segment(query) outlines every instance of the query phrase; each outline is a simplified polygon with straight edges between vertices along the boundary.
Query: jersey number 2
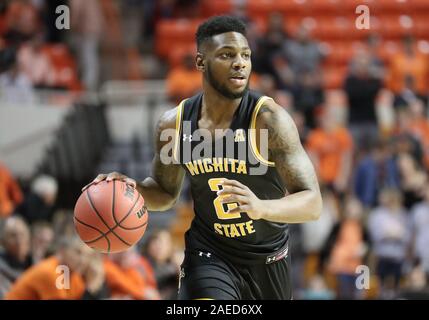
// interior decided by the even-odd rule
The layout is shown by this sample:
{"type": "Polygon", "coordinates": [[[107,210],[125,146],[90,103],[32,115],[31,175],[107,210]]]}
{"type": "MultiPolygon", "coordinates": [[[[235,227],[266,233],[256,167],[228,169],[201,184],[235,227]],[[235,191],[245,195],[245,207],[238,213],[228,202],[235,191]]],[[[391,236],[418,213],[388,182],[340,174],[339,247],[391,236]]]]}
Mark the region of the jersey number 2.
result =
{"type": "MultiPolygon", "coordinates": [[[[230,219],[236,219],[241,217],[241,213],[236,213],[232,214],[228,213],[227,212],[224,207],[224,205],[221,201],[226,196],[219,196],[214,199],[213,203],[215,208],[216,213],[219,219],[225,220],[230,219]]],[[[208,180],[209,188],[210,186],[211,191],[216,192],[222,190],[220,189],[221,181],[224,179],[220,178],[214,178],[208,180]]],[[[237,203],[227,203],[226,205],[228,209],[228,210],[238,207],[237,203]]]]}

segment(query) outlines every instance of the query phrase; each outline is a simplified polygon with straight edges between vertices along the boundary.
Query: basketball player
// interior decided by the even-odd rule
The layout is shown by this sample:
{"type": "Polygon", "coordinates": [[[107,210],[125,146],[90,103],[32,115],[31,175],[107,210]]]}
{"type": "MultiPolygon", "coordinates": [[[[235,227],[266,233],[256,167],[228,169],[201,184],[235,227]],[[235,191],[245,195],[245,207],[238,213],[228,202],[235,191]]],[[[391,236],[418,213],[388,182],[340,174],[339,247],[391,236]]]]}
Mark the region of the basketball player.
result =
{"type": "MultiPolygon", "coordinates": [[[[251,71],[251,51],[245,35],[245,25],[238,19],[226,16],[220,16],[209,19],[199,26],[196,36],[197,44],[196,68],[203,73],[203,92],[181,102],[179,106],[163,115],[157,124],[156,145],[152,176],[139,183],[119,173],[101,174],[91,183],[97,183],[103,180],[122,180],[135,186],[145,199],[148,210],[159,211],[170,209],[178,199],[185,173],[190,178],[195,214],[192,224],[185,236],[185,258],[182,266],[179,299],[291,299],[288,223],[301,223],[317,219],[320,215],[322,202],[316,175],[313,167],[301,144],[296,127],[288,113],[270,98],[249,90],[249,79],[251,71]],[[233,144],[248,146],[251,151],[244,154],[234,150],[234,155],[216,154],[194,155],[199,142],[192,140],[202,128],[214,135],[216,129],[230,129],[234,134],[233,144]],[[166,129],[174,129],[176,133],[173,153],[177,155],[178,163],[164,164],[161,160],[167,141],[161,141],[161,133],[166,129]],[[266,157],[261,154],[263,139],[251,129],[268,132],[266,157]]],[[[213,145],[224,142],[226,135],[208,142],[213,145]]]]}

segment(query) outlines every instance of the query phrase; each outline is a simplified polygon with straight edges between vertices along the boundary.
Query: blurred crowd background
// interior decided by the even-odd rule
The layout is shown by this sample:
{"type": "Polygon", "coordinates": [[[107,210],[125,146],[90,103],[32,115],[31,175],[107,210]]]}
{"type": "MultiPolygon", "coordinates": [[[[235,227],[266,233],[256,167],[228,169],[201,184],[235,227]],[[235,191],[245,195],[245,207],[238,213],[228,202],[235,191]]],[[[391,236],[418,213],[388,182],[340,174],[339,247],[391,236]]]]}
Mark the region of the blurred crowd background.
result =
{"type": "MultiPolygon", "coordinates": [[[[3,126],[12,120],[14,110],[21,110],[29,116],[30,108],[48,105],[54,110],[66,110],[59,127],[47,133],[54,139],[41,149],[42,155],[31,174],[16,167],[10,157],[21,142],[0,144],[0,294],[1,299],[175,299],[183,252],[183,236],[193,216],[191,199],[186,184],[179,204],[170,212],[150,215],[149,227],[140,244],[127,252],[105,256],[94,252],[72,237],[74,233],[72,210],[81,188],[99,172],[118,171],[141,180],[150,172],[153,126],[158,110],[174,107],[177,102],[201,90],[201,75],[194,67],[196,26],[207,17],[218,14],[228,14],[239,17],[247,24],[253,64],[252,88],[272,97],[293,116],[303,143],[317,170],[324,201],[323,213],[318,221],[290,227],[292,242],[293,285],[296,299],[390,299],[429,298],[429,120],[428,116],[429,70],[429,2],[425,0],[187,0],[54,0],[1,0],[0,5],[0,113],[3,126]],[[71,30],[56,29],[56,7],[62,4],[70,8],[71,30]],[[54,289],[58,274],[58,265],[66,264],[71,268],[70,290],[54,289]],[[358,29],[356,9],[362,3],[370,8],[370,29],[358,29]],[[356,287],[359,265],[369,266],[364,290],[356,287]],[[140,129],[126,135],[132,117],[140,129]]],[[[20,128],[12,125],[6,131],[18,135],[20,128]]],[[[39,133],[25,143],[33,146],[39,133]]],[[[23,160],[31,164],[31,154],[23,160]]]]}

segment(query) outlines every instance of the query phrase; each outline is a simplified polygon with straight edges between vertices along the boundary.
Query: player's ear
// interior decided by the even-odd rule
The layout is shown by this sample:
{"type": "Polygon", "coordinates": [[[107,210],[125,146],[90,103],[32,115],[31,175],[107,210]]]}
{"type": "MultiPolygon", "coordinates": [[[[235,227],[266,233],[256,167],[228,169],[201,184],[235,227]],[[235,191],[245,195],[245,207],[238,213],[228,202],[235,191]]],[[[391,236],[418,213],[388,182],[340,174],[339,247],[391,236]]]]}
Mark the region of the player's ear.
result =
{"type": "Polygon", "coordinates": [[[202,53],[198,52],[196,56],[196,61],[195,59],[197,70],[204,72],[203,71],[205,70],[205,66],[204,55],[202,53]]]}

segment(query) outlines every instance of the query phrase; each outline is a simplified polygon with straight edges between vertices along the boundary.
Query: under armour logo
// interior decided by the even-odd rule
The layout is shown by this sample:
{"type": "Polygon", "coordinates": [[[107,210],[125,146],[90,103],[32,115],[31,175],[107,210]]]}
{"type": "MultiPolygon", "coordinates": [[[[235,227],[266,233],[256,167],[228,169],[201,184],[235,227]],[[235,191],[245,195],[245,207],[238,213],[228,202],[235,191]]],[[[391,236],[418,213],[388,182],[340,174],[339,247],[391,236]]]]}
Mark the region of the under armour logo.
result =
{"type": "Polygon", "coordinates": [[[183,141],[187,141],[187,139],[190,143],[192,140],[192,135],[189,135],[189,136],[185,134],[183,136],[183,141]]]}
{"type": "Polygon", "coordinates": [[[276,257],[268,257],[266,263],[269,264],[276,261],[276,257]]]}
{"type": "Polygon", "coordinates": [[[205,256],[208,258],[212,257],[211,256],[211,253],[205,253],[200,251],[199,254],[200,257],[205,256]]]}

